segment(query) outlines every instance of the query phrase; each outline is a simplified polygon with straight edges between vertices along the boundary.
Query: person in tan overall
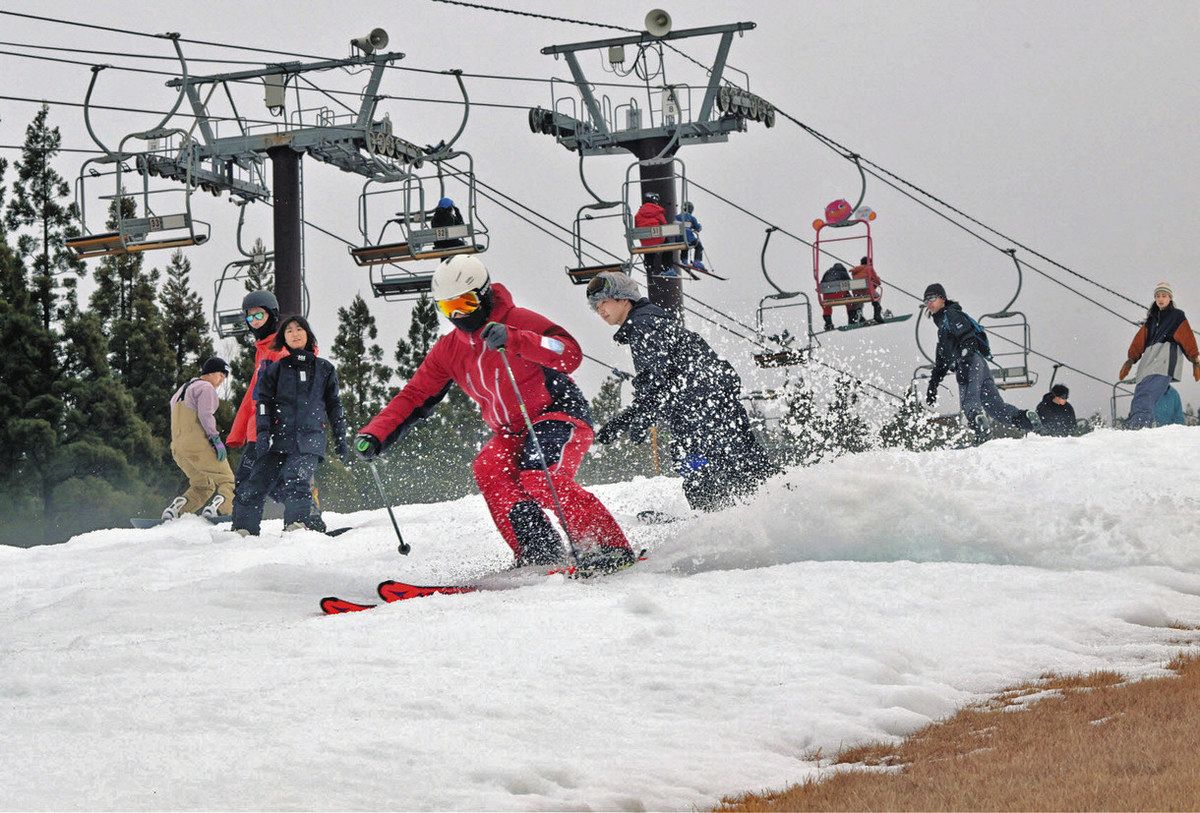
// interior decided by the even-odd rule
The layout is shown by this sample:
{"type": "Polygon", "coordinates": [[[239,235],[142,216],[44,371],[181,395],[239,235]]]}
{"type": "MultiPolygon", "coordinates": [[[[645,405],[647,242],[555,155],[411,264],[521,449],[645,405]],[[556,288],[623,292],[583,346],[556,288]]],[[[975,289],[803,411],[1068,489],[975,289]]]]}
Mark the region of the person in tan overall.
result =
{"type": "Polygon", "coordinates": [[[219,403],[217,388],[226,380],[229,370],[227,363],[219,357],[211,357],[203,363],[200,376],[192,379],[180,387],[170,400],[172,441],[171,446],[172,457],[188,478],[189,487],[184,494],[173,499],[162,515],[163,520],[173,520],[185,513],[191,513],[203,506],[202,516],[210,520],[232,515],[234,494],[234,476],[227,459],[227,451],[218,431],[214,415],[219,403]]]}

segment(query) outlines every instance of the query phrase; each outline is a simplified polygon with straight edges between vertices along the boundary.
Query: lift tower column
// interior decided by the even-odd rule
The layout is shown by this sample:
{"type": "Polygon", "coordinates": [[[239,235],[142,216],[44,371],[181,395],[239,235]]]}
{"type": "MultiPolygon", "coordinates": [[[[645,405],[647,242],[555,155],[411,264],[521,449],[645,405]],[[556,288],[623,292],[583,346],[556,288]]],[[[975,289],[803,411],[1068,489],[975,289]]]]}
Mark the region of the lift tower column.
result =
{"type": "Polygon", "coordinates": [[[279,302],[281,314],[302,314],[303,272],[301,250],[302,227],[300,174],[302,155],[287,145],[266,150],[272,166],[272,193],[274,200],[273,218],[274,244],[274,292],[279,302]]]}

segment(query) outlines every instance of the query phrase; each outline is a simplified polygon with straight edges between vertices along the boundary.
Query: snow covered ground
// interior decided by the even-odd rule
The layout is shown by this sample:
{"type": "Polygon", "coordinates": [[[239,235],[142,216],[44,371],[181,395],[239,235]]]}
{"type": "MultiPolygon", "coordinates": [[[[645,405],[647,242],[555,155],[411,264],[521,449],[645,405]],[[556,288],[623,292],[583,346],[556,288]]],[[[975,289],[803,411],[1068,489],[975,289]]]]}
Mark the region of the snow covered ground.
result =
{"type": "Polygon", "coordinates": [[[600,493],[651,558],[633,570],[587,584],[551,577],[523,589],[421,599],[346,616],[317,616],[317,600],[328,593],[366,600],[382,577],[411,581],[464,579],[505,563],[504,549],[479,498],[397,510],[413,553],[402,559],[384,511],[335,517],[356,529],[336,539],[266,523],[264,537],[247,541],[189,517],[162,529],[96,531],[56,547],[0,550],[7,586],[0,606],[0,804],[4,808],[116,808],[685,809],[709,806],[723,794],[787,785],[818,769],[805,756],[869,739],[900,737],[966,703],[1045,672],[1112,668],[1148,676],[1195,634],[1168,625],[1200,625],[1200,430],[1174,427],[1137,433],[1099,432],[1083,438],[992,442],[979,449],[928,454],[879,451],[781,475],[750,505],[669,525],[637,526],[637,510],[684,510],[677,483],[666,479],[602,487],[600,493]]]}

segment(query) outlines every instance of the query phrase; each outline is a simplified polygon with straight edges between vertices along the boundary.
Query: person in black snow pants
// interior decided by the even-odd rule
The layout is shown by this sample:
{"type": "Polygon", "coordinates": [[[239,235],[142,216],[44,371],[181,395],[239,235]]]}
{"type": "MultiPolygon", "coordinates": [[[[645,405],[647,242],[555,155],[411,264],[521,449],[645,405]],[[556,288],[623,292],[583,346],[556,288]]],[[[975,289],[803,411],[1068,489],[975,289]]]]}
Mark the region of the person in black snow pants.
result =
{"type": "Polygon", "coordinates": [[[960,406],[979,444],[989,438],[987,415],[998,422],[1011,425],[1028,432],[1041,427],[1037,412],[1023,410],[1003,402],[985,358],[989,351],[986,335],[978,324],[965,313],[957,302],[949,299],[942,284],[934,283],[926,288],[923,299],[925,307],[938,328],[938,342],[926,398],[930,407],[936,404],[938,387],[947,373],[953,369],[959,388],[960,406]]]}
{"type": "Polygon", "coordinates": [[[613,340],[630,346],[636,372],[632,404],[608,421],[595,436],[600,444],[611,443],[626,432],[633,441],[645,442],[651,424],[660,423],[670,431],[672,456],[683,479],[683,491],[691,508],[710,511],[727,507],[738,497],[750,495],[776,470],[753,433],[748,415],[740,399],[741,380],[734,368],[714,352],[704,340],[640,294],[635,282],[623,272],[601,272],[587,286],[588,303],[608,325],[619,326],[613,340]]]}
{"type": "Polygon", "coordinates": [[[313,513],[311,482],[318,464],[326,450],[326,425],[331,427],[337,453],[344,462],[350,459],[345,420],[335,368],[329,361],[314,355],[316,340],[306,320],[300,316],[291,316],[283,321],[275,339],[275,349],[285,351],[285,355],[261,369],[256,388],[256,458],[248,476],[238,484],[234,502],[232,528],[244,536],[259,534],[265,496],[270,493],[279,494],[284,504],[284,524],[286,531],[307,528],[323,532],[327,529],[319,515],[313,513]]]}
{"type": "Polygon", "coordinates": [[[1046,435],[1064,437],[1078,434],[1076,415],[1072,406],[1068,401],[1069,395],[1069,388],[1063,384],[1056,384],[1043,397],[1037,408],[1037,412],[1042,424],[1041,433],[1046,435]]]}

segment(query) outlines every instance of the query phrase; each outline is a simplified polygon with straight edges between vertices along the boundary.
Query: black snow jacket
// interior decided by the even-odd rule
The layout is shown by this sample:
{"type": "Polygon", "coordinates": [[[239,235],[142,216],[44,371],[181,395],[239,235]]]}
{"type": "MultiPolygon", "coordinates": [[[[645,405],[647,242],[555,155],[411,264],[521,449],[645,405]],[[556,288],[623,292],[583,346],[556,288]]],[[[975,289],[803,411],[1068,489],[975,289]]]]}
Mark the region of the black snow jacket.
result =
{"type": "Polygon", "coordinates": [[[969,358],[970,354],[983,350],[976,332],[975,323],[963,311],[958,302],[947,300],[944,308],[931,317],[938,328],[938,339],[934,365],[931,375],[931,388],[937,388],[949,370],[958,371],[960,361],[969,358]]]}
{"type": "Polygon", "coordinates": [[[615,342],[630,346],[636,375],[633,381],[634,393],[630,417],[646,426],[660,420],[678,437],[700,436],[718,426],[728,417],[731,401],[740,407],[739,397],[741,382],[736,370],[716,353],[699,335],[687,329],[660,307],[643,298],[635,302],[627,319],[614,335],[615,342]]]}
{"type": "Polygon", "coordinates": [[[1053,402],[1053,393],[1046,393],[1039,404],[1036,411],[1042,423],[1042,434],[1057,436],[1067,436],[1076,434],[1076,417],[1073,407],[1068,403],[1061,406],[1053,402]]]}
{"type": "Polygon", "coordinates": [[[335,446],[341,455],[347,444],[347,426],[339,393],[339,384],[335,368],[328,360],[318,357],[308,350],[288,350],[287,355],[267,365],[259,376],[255,394],[257,404],[256,428],[259,439],[271,434],[271,452],[313,454],[324,456],[326,448],[326,426],[331,426],[335,446]]]}

